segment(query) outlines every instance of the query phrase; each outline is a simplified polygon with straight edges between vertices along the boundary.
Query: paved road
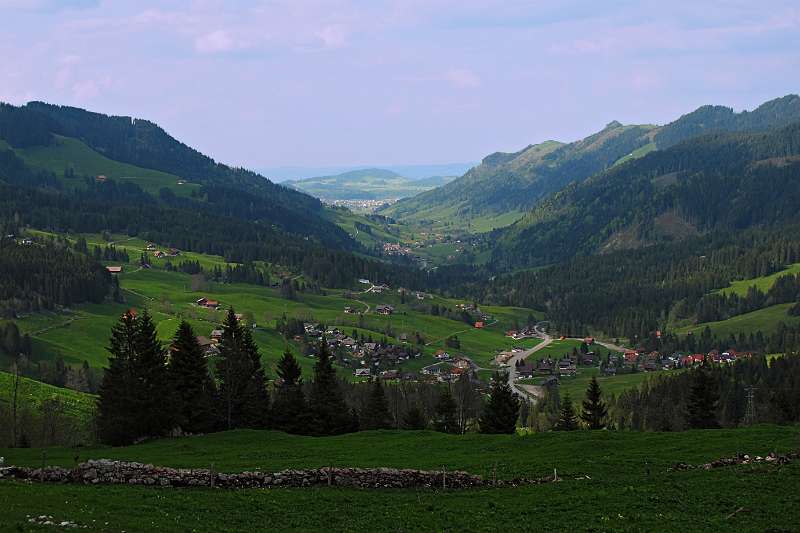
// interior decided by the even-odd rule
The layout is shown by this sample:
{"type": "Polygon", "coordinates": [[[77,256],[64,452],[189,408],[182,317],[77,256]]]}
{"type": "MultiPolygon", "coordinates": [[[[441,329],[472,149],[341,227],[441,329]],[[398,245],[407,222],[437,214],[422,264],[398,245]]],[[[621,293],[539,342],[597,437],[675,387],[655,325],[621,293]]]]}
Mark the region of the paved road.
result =
{"type": "MultiPolygon", "coordinates": [[[[511,358],[508,362],[509,368],[507,369],[508,375],[508,382],[513,391],[523,397],[527,397],[536,402],[537,392],[541,392],[541,387],[535,386],[522,385],[515,383],[516,377],[516,362],[525,359],[534,353],[544,348],[553,342],[553,338],[549,335],[538,325],[534,328],[538,337],[544,340],[533,348],[519,353],[511,358]]],[[[610,343],[595,340],[595,343],[615,352],[624,352],[626,349],[620,346],[610,343]]],[[[584,338],[568,338],[568,340],[581,340],[584,338]]]]}
{"type": "Polygon", "coordinates": [[[537,325],[535,329],[538,337],[543,341],[530,349],[519,353],[515,355],[507,362],[508,366],[507,372],[508,382],[511,389],[522,397],[528,397],[533,401],[537,400],[532,391],[525,388],[515,383],[516,377],[516,365],[517,361],[523,360],[538,351],[546,347],[552,343],[553,338],[537,325]]]}

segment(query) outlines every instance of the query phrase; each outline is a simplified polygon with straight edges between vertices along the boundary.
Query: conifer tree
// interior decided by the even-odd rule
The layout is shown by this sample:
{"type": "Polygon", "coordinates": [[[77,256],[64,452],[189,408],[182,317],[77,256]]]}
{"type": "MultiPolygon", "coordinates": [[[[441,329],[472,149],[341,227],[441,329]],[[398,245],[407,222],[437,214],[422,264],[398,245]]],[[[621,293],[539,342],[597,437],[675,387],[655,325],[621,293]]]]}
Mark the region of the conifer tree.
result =
{"type": "Polygon", "coordinates": [[[688,427],[695,429],[711,429],[720,427],[717,417],[717,409],[719,401],[719,392],[718,385],[709,369],[707,359],[694,373],[693,381],[687,403],[686,420],[688,427]]]}
{"type": "Polygon", "coordinates": [[[310,433],[316,435],[334,435],[348,432],[353,427],[352,418],[345,403],[335,370],[332,365],[331,356],[328,350],[327,342],[324,337],[320,342],[314,372],[314,378],[309,399],[309,409],[311,417],[311,424],[310,433]]]}
{"type": "Polygon", "coordinates": [[[561,408],[559,418],[553,429],[559,431],[572,431],[578,429],[578,419],[570,396],[567,392],[561,402],[561,408]]]}
{"type": "Polygon", "coordinates": [[[133,362],[136,355],[136,316],[130,311],[122,315],[117,324],[113,325],[108,349],[109,354],[108,366],[105,370],[98,394],[98,404],[97,425],[99,437],[101,441],[115,446],[129,444],[137,437],[133,429],[134,414],[132,409],[134,384],[132,370],[133,362]]]}
{"type": "Polygon", "coordinates": [[[302,388],[302,371],[297,361],[287,348],[277,365],[277,374],[279,379],[275,383],[273,404],[271,410],[271,425],[275,429],[292,433],[305,433],[309,432],[306,400],[302,388]]]}
{"type": "Polygon", "coordinates": [[[420,406],[416,404],[411,406],[404,416],[402,422],[402,428],[409,430],[424,430],[427,426],[427,422],[420,406]]]}
{"type": "Polygon", "coordinates": [[[514,433],[516,429],[516,423],[519,416],[520,402],[517,394],[513,392],[507,380],[507,375],[496,372],[493,378],[490,394],[490,398],[479,421],[481,433],[495,434],[500,433],[514,433]]]}
{"type": "Polygon", "coordinates": [[[217,365],[217,375],[219,382],[219,408],[224,428],[233,429],[244,425],[243,414],[252,376],[250,355],[245,351],[244,329],[236,318],[234,310],[230,307],[223,325],[223,334],[219,345],[220,355],[217,365]]]}
{"type": "Polygon", "coordinates": [[[214,428],[214,400],[216,391],[214,383],[209,374],[208,366],[192,327],[184,320],[179,326],[170,347],[169,374],[174,396],[174,408],[177,425],[187,432],[192,433],[200,433],[210,431],[214,428]]]}
{"type": "Polygon", "coordinates": [[[446,433],[458,433],[458,425],[456,415],[457,405],[448,386],[442,389],[435,410],[434,430],[446,433]]]}
{"type": "Polygon", "coordinates": [[[605,428],[608,411],[606,405],[602,400],[601,390],[595,376],[593,376],[587,389],[586,393],[586,397],[583,402],[581,418],[588,428],[594,430],[605,428]]]}
{"type": "Polygon", "coordinates": [[[392,418],[389,412],[388,402],[380,378],[374,378],[367,404],[360,414],[360,430],[389,429],[392,424],[392,418]]]}
{"type": "Polygon", "coordinates": [[[270,403],[266,377],[258,347],[252,337],[251,330],[243,327],[242,348],[248,361],[248,368],[249,374],[246,385],[242,416],[242,426],[252,428],[263,428],[268,427],[270,403]]]}
{"type": "Polygon", "coordinates": [[[157,337],[155,325],[148,311],[146,310],[136,319],[135,356],[132,367],[135,381],[133,406],[138,436],[164,436],[174,425],[174,415],[172,409],[172,397],[166,365],[166,351],[157,337]]]}

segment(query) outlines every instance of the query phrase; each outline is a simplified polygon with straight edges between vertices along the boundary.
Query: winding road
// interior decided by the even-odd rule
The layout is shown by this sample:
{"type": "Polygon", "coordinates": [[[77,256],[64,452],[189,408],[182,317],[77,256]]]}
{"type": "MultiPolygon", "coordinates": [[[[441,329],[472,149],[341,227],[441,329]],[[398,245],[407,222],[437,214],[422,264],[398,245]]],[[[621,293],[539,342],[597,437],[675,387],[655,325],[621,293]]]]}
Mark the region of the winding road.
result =
{"type": "MultiPolygon", "coordinates": [[[[515,355],[507,362],[508,366],[507,373],[508,383],[512,390],[524,398],[526,397],[535,402],[537,395],[535,391],[539,386],[525,385],[516,384],[516,363],[527,358],[534,353],[550,345],[553,341],[553,337],[548,334],[543,328],[540,323],[533,327],[537,337],[542,339],[542,342],[530,349],[519,353],[515,355]]],[[[612,351],[619,352],[624,352],[625,348],[614,344],[595,340],[595,343],[612,351]]],[[[583,340],[580,338],[568,338],[564,340],[583,340]]]]}

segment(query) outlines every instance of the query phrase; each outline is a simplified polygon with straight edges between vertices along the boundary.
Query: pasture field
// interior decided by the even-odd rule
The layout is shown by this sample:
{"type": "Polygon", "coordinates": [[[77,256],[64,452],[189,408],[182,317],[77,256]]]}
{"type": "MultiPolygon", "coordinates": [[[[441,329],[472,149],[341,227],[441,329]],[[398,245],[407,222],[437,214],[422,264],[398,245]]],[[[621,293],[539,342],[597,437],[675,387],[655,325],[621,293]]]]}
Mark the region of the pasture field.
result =
{"type": "Polygon", "coordinates": [[[800,317],[793,317],[788,314],[788,310],[793,304],[789,303],[771,306],[748,313],[737,315],[725,320],[682,327],[677,329],[677,333],[684,334],[691,332],[696,335],[700,334],[707,326],[711,329],[712,333],[723,339],[731,334],[737,335],[741,332],[748,334],[760,331],[766,334],[775,331],[778,323],[782,322],[787,325],[795,325],[800,324],[800,317]]]}
{"type": "Polygon", "coordinates": [[[135,183],[147,192],[157,194],[161,188],[167,188],[173,191],[176,195],[189,196],[192,190],[199,190],[201,185],[183,182],[178,176],[155,170],[138,167],[133,165],[112,160],[95,151],[78,139],[60,136],[55,136],[55,141],[52,145],[13,150],[31,167],[52,172],[62,179],[69,185],[83,187],[83,178],[70,179],[64,176],[65,169],[72,169],[77,176],[92,176],[103,175],[121,182],[129,181],[135,183]]]}
{"type": "Polygon", "coordinates": [[[796,263],[789,266],[785,269],[767,276],[742,280],[733,281],[728,287],[716,291],[723,294],[729,294],[734,293],[740,296],[746,295],[748,289],[753,286],[763,292],[767,292],[772,287],[779,277],[786,275],[795,275],[800,274],[800,263],[796,263]]]}
{"type": "MultiPolygon", "coordinates": [[[[18,404],[29,408],[38,409],[46,401],[52,399],[59,399],[66,415],[84,420],[88,419],[94,411],[95,399],[93,395],[50,385],[20,376],[20,381],[18,393],[18,404]]],[[[0,405],[11,405],[12,401],[14,375],[0,370],[0,405]]]]}
{"type": "MultiPolygon", "coordinates": [[[[48,463],[69,466],[77,459],[105,457],[184,467],[207,467],[213,462],[220,471],[263,470],[333,466],[391,467],[461,470],[488,476],[496,469],[498,479],[550,476],[555,468],[561,481],[542,485],[467,490],[409,489],[360,490],[343,488],[219,490],[105,486],[46,485],[0,481],[0,500],[5,501],[0,520],[0,530],[46,530],[27,521],[30,516],[51,515],[57,521],[70,520],[93,531],[236,531],[256,529],[338,531],[358,529],[406,531],[494,531],[498,530],[613,531],[794,531],[800,518],[800,463],[779,467],[764,465],[731,467],[712,470],[669,471],[676,462],[701,463],[744,451],[753,454],[790,451],[799,447],[800,427],[758,426],[744,429],[695,431],[679,433],[597,432],[545,433],[529,435],[475,435],[457,436],[425,432],[380,431],[321,438],[291,436],[269,431],[239,431],[173,440],[167,439],[124,448],[48,449],[48,463]]],[[[38,466],[41,462],[39,450],[0,450],[10,464],[38,466]]]]}

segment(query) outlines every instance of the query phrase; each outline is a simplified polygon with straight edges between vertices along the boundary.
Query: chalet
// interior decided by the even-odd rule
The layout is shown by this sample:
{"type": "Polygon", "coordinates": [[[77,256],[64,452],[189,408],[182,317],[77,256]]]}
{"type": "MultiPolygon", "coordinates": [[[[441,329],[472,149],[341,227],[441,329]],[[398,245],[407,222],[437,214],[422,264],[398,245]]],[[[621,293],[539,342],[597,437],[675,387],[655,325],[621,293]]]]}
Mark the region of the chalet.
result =
{"type": "Polygon", "coordinates": [[[348,306],[344,307],[344,313],[349,314],[354,314],[355,312],[355,311],[351,306],[348,306]]]}
{"type": "Polygon", "coordinates": [[[376,307],[376,311],[378,314],[387,315],[391,315],[393,314],[395,310],[393,306],[389,305],[379,305],[376,307]]]}
{"type": "Polygon", "coordinates": [[[581,354],[579,360],[580,364],[586,366],[591,366],[595,364],[595,352],[590,351],[584,354],[581,354]]]}
{"type": "Polygon", "coordinates": [[[655,371],[659,369],[659,366],[657,362],[649,360],[649,361],[645,362],[643,367],[644,371],[650,372],[655,371]]]}
{"type": "Polygon", "coordinates": [[[535,363],[531,361],[525,361],[519,366],[515,368],[519,377],[524,378],[532,378],[537,371],[537,367],[535,363]]]}
{"type": "Polygon", "coordinates": [[[146,250],[148,251],[152,251],[156,250],[156,245],[152,243],[148,243],[146,246],[146,250]]]}
{"type": "Polygon", "coordinates": [[[109,273],[116,274],[122,273],[124,267],[120,266],[107,266],[106,268],[109,273]]]}
{"type": "Polygon", "coordinates": [[[624,353],[624,358],[626,362],[636,362],[638,359],[639,355],[638,351],[634,350],[626,350],[624,353]]]}
{"type": "Polygon", "coordinates": [[[451,358],[450,354],[443,350],[438,350],[434,355],[436,359],[441,361],[448,360],[451,358]]]}
{"type": "Polygon", "coordinates": [[[107,181],[108,180],[107,176],[103,175],[98,175],[95,177],[95,181],[98,183],[103,183],[107,181]]]}
{"type": "Polygon", "coordinates": [[[485,325],[486,324],[482,321],[477,321],[476,323],[475,321],[474,327],[477,329],[483,329],[485,325]]]}
{"type": "Polygon", "coordinates": [[[361,377],[369,377],[371,374],[371,370],[368,368],[356,368],[354,372],[354,376],[361,377]]]}
{"type": "Polygon", "coordinates": [[[224,334],[224,331],[219,329],[214,329],[216,330],[211,331],[210,336],[211,340],[215,342],[219,342],[222,338],[224,334]]]}
{"type": "Polygon", "coordinates": [[[358,280],[358,282],[362,284],[370,284],[370,281],[367,279],[362,279],[364,278],[358,280]]]}
{"type": "Polygon", "coordinates": [[[378,346],[377,343],[372,342],[368,342],[364,344],[364,349],[367,351],[372,352],[376,350],[378,346]]]}
{"type": "Polygon", "coordinates": [[[518,331],[516,330],[509,330],[505,332],[505,336],[508,337],[515,338],[518,333],[518,331]]]}
{"type": "Polygon", "coordinates": [[[216,310],[220,306],[220,302],[215,300],[210,300],[204,297],[197,300],[196,303],[199,306],[208,308],[216,310]]]}
{"type": "Polygon", "coordinates": [[[398,379],[399,377],[399,371],[397,370],[384,370],[386,371],[382,371],[380,375],[382,379],[387,380],[398,379]]]}
{"type": "Polygon", "coordinates": [[[543,358],[538,361],[536,371],[539,374],[551,374],[553,371],[555,366],[553,360],[549,358],[543,358]]]}
{"type": "Polygon", "coordinates": [[[558,361],[558,374],[562,376],[567,375],[574,375],[577,371],[575,364],[568,358],[565,358],[558,361]]]}
{"type": "Polygon", "coordinates": [[[357,345],[355,344],[357,344],[355,340],[349,337],[347,337],[342,340],[341,339],[341,344],[347,348],[351,349],[357,345]]]}
{"type": "Polygon", "coordinates": [[[402,333],[398,338],[401,342],[407,342],[408,340],[408,336],[406,333],[402,333]]]}
{"type": "Polygon", "coordinates": [[[457,368],[465,369],[469,369],[471,366],[471,364],[469,360],[462,358],[458,358],[454,360],[453,360],[452,364],[457,368]]]}

